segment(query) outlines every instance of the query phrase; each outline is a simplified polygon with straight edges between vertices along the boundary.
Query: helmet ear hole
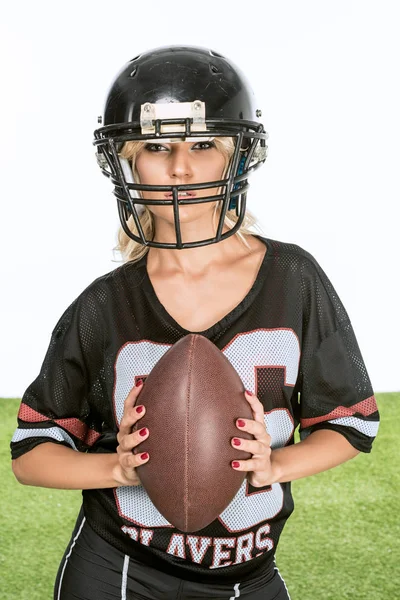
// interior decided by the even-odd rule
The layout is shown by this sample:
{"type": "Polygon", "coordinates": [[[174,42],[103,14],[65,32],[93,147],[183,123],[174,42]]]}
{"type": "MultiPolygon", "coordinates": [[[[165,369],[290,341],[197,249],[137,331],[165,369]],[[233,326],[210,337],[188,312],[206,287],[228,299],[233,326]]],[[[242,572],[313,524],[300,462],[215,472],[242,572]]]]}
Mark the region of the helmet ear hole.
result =
{"type": "MultiPolygon", "coordinates": [[[[132,170],[129,161],[125,158],[119,156],[119,161],[127,184],[128,183],[135,183],[132,170]]],[[[129,192],[132,199],[136,199],[140,198],[139,191],[132,189],[130,189],[129,192]]],[[[136,204],[136,209],[139,215],[143,213],[144,210],[144,206],[140,204],[136,204]]]]}
{"type": "Polygon", "coordinates": [[[120,156],[119,157],[119,161],[127,183],[134,183],[134,180],[132,170],[128,160],[127,159],[120,156]]]}

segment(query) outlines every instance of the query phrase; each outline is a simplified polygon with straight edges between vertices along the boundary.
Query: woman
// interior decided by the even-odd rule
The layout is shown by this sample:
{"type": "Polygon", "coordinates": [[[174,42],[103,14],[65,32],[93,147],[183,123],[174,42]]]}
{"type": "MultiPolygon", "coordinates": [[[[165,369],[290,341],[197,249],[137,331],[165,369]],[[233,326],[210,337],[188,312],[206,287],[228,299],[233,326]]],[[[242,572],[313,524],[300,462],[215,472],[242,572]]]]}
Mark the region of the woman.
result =
{"type": "Polygon", "coordinates": [[[245,210],[249,174],[266,159],[266,135],[251,92],[243,76],[230,61],[211,51],[190,47],[160,48],[134,58],[120,71],[108,94],[101,127],[94,133],[98,161],[103,173],[113,181],[121,223],[119,246],[126,264],[93,282],[66,311],[55,328],[41,372],[24,394],[12,446],[14,474],[22,484],[83,490],[83,507],[59,570],[54,595],[57,600],[123,598],[187,598],[288,600],[289,596],[274,559],[280,533],[293,508],[290,481],[329,469],[370,449],[378,427],[378,413],[371,385],[347,313],[325,273],[312,256],[298,246],[267,239],[250,231],[256,220],[245,210]],[[143,381],[163,354],[183,336],[195,331],[207,337],[226,355],[242,379],[254,419],[237,419],[238,436],[230,441],[239,453],[231,467],[246,472],[246,478],[236,497],[219,518],[198,533],[182,534],[160,515],[141,486],[137,468],[152,458],[146,453],[134,454],[132,450],[152,433],[144,428],[132,434],[132,427],[145,415],[139,398],[143,381]],[[293,433],[299,422],[301,441],[294,445],[293,433]],[[254,441],[241,438],[240,431],[253,433],[254,441]],[[240,451],[250,451],[252,458],[240,461],[240,451]]]}

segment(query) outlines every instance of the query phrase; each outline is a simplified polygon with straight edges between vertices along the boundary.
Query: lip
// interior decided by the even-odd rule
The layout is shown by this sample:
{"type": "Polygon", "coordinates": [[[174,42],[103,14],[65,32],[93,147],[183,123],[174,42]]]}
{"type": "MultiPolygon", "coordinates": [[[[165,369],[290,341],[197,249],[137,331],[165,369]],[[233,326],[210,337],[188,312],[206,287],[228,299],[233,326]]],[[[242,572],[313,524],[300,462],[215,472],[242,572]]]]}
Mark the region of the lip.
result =
{"type": "MultiPolygon", "coordinates": [[[[187,191],[183,193],[185,194],[183,195],[179,193],[178,194],[178,198],[182,198],[186,197],[187,198],[192,197],[196,197],[196,194],[190,191],[187,191]]],[[[165,193],[164,196],[168,199],[172,199],[173,197],[172,191],[171,193],[165,193]]]]}

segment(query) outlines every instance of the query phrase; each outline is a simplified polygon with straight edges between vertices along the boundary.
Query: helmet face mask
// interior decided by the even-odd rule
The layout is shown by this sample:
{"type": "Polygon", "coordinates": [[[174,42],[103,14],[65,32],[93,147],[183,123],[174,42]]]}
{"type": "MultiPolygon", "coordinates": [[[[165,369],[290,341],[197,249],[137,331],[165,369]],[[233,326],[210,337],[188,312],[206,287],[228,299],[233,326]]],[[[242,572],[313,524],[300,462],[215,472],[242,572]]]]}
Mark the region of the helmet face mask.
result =
{"type": "Polygon", "coordinates": [[[124,67],[112,85],[107,97],[103,119],[104,126],[94,132],[98,163],[103,174],[112,180],[122,227],[130,238],[146,246],[178,249],[194,247],[216,243],[236,233],[242,224],[245,214],[249,174],[264,162],[267,152],[265,141],[268,137],[261,123],[243,117],[258,117],[259,113],[254,107],[251,91],[240,72],[228,61],[206,49],[180,46],[158,49],[139,56],[124,67]],[[171,185],[143,185],[135,182],[129,162],[118,155],[125,142],[132,141],[155,143],[192,142],[207,141],[221,137],[231,137],[234,142],[234,150],[223,178],[217,181],[171,185]],[[179,206],[218,201],[221,206],[220,217],[215,237],[193,242],[182,242],[179,206]],[[145,205],[173,205],[176,236],[176,244],[146,240],[139,218],[145,205]],[[222,233],[226,212],[235,209],[238,220],[229,231],[222,233]],[[213,189],[218,188],[218,194],[192,197],[179,197],[180,192],[213,189]],[[147,196],[151,193],[170,192],[171,199],[152,199],[147,196]],[[127,222],[132,215],[138,234],[131,232],[127,222]],[[141,196],[141,192],[146,192],[146,200],[141,196]]]}

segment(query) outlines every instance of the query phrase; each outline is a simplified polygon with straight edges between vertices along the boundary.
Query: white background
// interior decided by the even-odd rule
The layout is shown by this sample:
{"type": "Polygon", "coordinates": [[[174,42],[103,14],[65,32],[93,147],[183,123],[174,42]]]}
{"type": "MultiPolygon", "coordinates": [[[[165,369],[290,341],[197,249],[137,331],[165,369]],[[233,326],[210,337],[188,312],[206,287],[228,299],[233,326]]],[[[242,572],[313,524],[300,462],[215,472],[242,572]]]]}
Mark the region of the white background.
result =
{"type": "Polygon", "coordinates": [[[111,186],[96,166],[92,138],[108,87],[117,71],[134,56],[153,47],[177,43],[207,46],[227,56],[244,70],[256,94],[270,138],[268,162],[253,176],[248,207],[259,217],[265,236],[299,244],[314,255],[330,278],[350,315],[375,391],[400,390],[399,347],[399,273],[398,226],[400,147],[399,34],[400,4],[383,0],[295,0],[239,2],[121,1],[72,2],[17,1],[3,9],[0,30],[1,81],[0,242],[1,271],[0,320],[0,397],[20,396],[39,371],[53,327],[67,306],[94,279],[118,266],[119,255],[113,253],[119,221],[111,186]]]}

